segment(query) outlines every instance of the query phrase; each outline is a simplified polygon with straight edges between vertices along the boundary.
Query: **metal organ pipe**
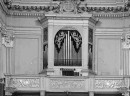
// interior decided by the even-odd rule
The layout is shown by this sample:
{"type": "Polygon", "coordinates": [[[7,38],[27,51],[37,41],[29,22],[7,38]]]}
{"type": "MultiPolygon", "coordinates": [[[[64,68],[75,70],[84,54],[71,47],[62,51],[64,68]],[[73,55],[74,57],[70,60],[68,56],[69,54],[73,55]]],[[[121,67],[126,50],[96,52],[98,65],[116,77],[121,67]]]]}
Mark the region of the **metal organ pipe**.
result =
{"type": "Polygon", "coordinates": [[[69,58],[70,60],[69,55],[69,45],[70,41],[69,37],[70,39],[69,32],[68,30],[68,45],[67,43],[68,47],[68,51],[67,49],[68,53],[67,51],[68,55],[68,64],[69,62],[69,58]]]}
{"type": "Polygon", "coordinates": [[[65,65],[67,62],[67,33],[66,36],[66,43],[65,41],[66,45],[65,43],[66,47],[65,49],[66,59],[65,57],[66,62],[65,65]]]}

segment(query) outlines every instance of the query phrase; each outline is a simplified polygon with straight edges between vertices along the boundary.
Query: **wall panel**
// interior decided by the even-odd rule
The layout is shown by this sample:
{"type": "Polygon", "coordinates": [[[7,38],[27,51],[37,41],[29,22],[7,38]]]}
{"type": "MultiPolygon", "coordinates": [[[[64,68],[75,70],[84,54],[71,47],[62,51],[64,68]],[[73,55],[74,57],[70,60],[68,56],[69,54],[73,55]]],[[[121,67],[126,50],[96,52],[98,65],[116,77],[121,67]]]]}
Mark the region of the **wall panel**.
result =
{"type": "Polygon", "coordinates": [[[97,47],[96,51],[97,50],[96,52],[97,56],[96,54],[97,58],[96,56],[97,71],[98,75],[119,75],[120,73],[120,67],[121,59],[120,61],[121,57],[121,52],[120,39],[115,37],[110,36],[112,37],[106,36],[108,37],[103,36],[105,37],[101,36],[103,37],[99,37],[96,42],[97,42],[96,46],[97,45],[96,49],[97,47]]]}
{"type": "Polygon", "coordinates": [[[15,68],[15,74],[38,74],[39,72],[39,65],[40,67],[39,61],[40,57],[39,56],[39,52],[40,48],[39,47],[39,43],[40,41],[38,35],[37,37],[35,36],[31,36],[27,35],[29,36],[20,36],[16,38],[15,43],[15,56],[14,60],[15,58],[15,63],[14,68],[15,66],[14,70],[15,68]]]}

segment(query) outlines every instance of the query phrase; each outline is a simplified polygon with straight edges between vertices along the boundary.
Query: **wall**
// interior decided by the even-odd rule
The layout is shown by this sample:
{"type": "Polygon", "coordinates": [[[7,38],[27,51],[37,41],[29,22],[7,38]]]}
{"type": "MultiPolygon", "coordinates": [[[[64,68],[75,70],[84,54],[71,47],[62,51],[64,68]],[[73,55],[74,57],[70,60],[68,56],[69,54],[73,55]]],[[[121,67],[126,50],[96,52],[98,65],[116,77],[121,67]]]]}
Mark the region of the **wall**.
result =
{"type": "Polygon", "coordinates": [[[42,35],[42,29],[40,25],[37,25],[37,18],[33,17],[29,18],[30,17],[9,17],[7,18],[8,24],[8,29],[12,29],[15,36],[14,45],[14,46],[11,52],[11,67],[10,69],[12,74],[38,74],[41,70],[42,72],[42,53],[41,49],[42,45],[41,39],[42,35]]]}
{"type": "MultiPolygon", "coordinates": [[[[1,22],[5,22],[8,30],[12,30],[15,35],[14,47],[11,50],[11,54],[10,52],[11,59],[10,68],[7,68],[8,64],[7,63],[8,60],[6,59],[7,57],[6,50],[5,46],[1,46],[4,47],[1,49],[3,53],[1,57],[0,56],[1,60],[0,70],[1,76],[9,70],[10,70],[10,73],[15,74],[35,74],[39,73],[42,69],[43,64],[42,49],[42,28],[39,23],[38,25],[37,18],[38,17],[27,17],[23,16],[7,17],[0,10],[0,14],[1,22]]],[[[123,19],[119,18],[100,18],[95,31],[95,70],[98,75],[118,75],[122,74],[123,57],[122,53],[121,44],[121,39],[120,39],[123,32],[123,29],[124,25],[127,29],[129,26],[130,22],[129,18],[125,18],[125,22],[123,19]]],[[[54,34],[59,30],[59,25],[54,27],[57,29],[54,34]]],[[[81,27],[76,26],[77,30],[83,30],[79,28],[81,27]]],[[[81,31],[81,35],[83,35],[82,33],[81,31]]]]}
{"type": "Polygon", "coordinates": [[[123,52],[121,42],[121,37],[123,32],[124,32],[123,28],[125,25],[126,29],[127,29],[129,25],[130,21],[128,17],[125,21],[123,19],[119,18],[112,18],[106,19],[104,18],[99,20],[99,24],[97,26],[95,34],[95,69],[97,74],[100,75],[119,75],[123,74],[123,63],[124,65],[123,60],[123,52]]]}

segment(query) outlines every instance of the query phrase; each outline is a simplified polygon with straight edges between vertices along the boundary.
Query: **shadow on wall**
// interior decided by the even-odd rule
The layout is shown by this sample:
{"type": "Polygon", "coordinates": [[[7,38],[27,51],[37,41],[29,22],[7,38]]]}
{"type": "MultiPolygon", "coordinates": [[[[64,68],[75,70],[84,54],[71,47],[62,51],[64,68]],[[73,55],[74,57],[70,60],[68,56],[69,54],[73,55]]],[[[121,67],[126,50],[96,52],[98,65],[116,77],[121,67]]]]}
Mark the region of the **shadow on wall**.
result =
{"type": "Polygon", "coordinates": [[[40,92],[17,92],[13,93],[13,95],[11,96],[40,96],[40,92]]]}

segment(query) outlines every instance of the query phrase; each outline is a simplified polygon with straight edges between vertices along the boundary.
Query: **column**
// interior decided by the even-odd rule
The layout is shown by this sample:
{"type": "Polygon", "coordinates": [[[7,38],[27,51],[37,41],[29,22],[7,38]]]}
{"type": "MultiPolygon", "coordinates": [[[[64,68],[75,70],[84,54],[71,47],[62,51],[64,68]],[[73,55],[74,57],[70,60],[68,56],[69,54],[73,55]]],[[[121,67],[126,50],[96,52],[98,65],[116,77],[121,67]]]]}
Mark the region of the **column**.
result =
{"type": "Polygon", "coordinates": [[[126,94],[122,94],[125,96],[129,96],[129,92],[124,93],[126,94]]]}
{"type": "Polygon", "coordinates": [[[5,96],[12,96],[12,93],[10,92],[5,92],[5,96]]]}
{"type": "Polygon", "coordinates": [[[90,91],[89,94],[89,96],[94,96],[94,92],[92,91],[90,91]]]}
{"type": "Polygon", "coordinates": [[[130,51],[129,49],[128,56],[128,61],[129,59],[128,64],[129,64],[128,67],[128,71],[129,73],[128,74],[130,75],[130,51]]]}
{"type": "Polygon", "coordinates": [[[40,96],[45,96],[45,90],[41,90],[43,91],[40,91],[40,96]]]}

